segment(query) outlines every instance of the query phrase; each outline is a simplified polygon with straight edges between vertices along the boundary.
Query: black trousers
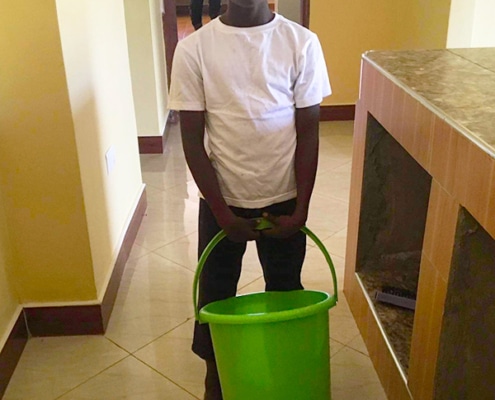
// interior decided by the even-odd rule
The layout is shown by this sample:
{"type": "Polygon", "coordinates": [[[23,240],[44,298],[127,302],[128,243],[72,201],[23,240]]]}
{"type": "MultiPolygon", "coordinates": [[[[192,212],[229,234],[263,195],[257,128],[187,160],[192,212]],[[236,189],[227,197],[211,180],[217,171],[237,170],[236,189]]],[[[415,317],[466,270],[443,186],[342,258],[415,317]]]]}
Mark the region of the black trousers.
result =
{"type": "MultiPolygon", "coordinates": [[[[190,12],[192,25],[197,29],[202,26],[202,16],[203,6],[204,0],[191,0],[190,5],[190,12]]],[[[221,0],[209,0],[209,15],[212,20],[218,16],[219,16],[221,7],[221,0]]]]}
{"type": "MultiPolygon", "coordinates": [[[[299,232],[286,239],[278,239],[263,237],[256,241],[258,255],[264,275],[266,291],[285,291],[303,289],[301,282],[301,272],[306,250],[306,237],[304,233],[299,232]]],[[[199,298],[198,305],[200,309],[208,303],[236,296],[238,282],[241,272],[242,259],[246,249],[246,243],[236,243],[225,238],[214,249],[205,263],[199,283],[199,298]]],[[[199,236],[198,257],[220,229],[210,209],[205,201],[201,198],[199,214],[199,236]]],[[[214,353],[208,325],[196,322],[192,349],[201,359],[210,360],[214,359],[214,353]]],[[[295,208],[296,203],[295,199],[265,207],[261,209],[246,209],[231,207],[235,215],[245,218],[259,218],[265,211],[277,216],[282,215],[291,215],[295,208]]]]}

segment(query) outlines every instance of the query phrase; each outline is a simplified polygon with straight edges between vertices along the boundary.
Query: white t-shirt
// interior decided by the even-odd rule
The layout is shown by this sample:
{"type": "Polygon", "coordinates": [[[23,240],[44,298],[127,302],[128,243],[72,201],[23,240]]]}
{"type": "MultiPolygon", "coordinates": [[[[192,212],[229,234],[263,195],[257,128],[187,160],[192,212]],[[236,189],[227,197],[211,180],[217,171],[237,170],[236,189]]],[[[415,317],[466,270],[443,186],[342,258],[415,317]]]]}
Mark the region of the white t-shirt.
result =
{"type": "Polygon", "coordinates": [[[169,108],[174,110],[205,111],[206,128],[210,160],[217,174],[221,191],[228,205],[245,208],[260,208],[297,197],[294,164],[296,143],[295,108],[303,108],[319,104],[331,91],[321,47],[316,35],[307,29],[275,13],[275,18],[265,25],[245,28],[228,26],[217,18],[181,41],[176,48],[173,64],[169,101],[169,108]]]}

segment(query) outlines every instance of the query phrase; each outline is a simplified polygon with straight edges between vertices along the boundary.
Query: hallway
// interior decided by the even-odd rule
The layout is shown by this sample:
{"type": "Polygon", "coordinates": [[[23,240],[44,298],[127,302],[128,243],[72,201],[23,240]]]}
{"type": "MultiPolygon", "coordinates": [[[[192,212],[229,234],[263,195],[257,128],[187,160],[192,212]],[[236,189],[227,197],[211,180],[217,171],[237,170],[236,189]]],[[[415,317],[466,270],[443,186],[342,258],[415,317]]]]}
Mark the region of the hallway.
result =
{"type": "MultiPolygon", "coordinates": [[[[202,399],[205,368],[202,362],[190,350],[193,322],[193,311],[191,290],[196,261],[197,189],[187,168],[182,151],[178,126],[174,126],[169,133],[165,154],[141,156],[143,181],[147,184],[148,209],[126,268],[108,329],[104,336],[30,338],[3,400],[114,400],[118,399],[145,400],[183,400],[202,399]]],[[[322,122],[320,132],[321,139],[319,168],[307,226],[320,237],[331,254],[339,277],[339,289],[342,290],[349,187],[352,150],[352,122],[322,122]]],[[[330,330],[332,391],[334,400],[352,400],[361,399],[380,400],[386,398],[346,302],[344,295],[340,292],[340,302],[330,313],[330,330]]],[[[308,252],[303,274],[304,287],[331,291],[331,277],[323,256],[316,247],[308,242],[308,252]]],[[[239,287],[241,293],[263,290],[263,280],[252,242],[248,248],[239,287]]]]}

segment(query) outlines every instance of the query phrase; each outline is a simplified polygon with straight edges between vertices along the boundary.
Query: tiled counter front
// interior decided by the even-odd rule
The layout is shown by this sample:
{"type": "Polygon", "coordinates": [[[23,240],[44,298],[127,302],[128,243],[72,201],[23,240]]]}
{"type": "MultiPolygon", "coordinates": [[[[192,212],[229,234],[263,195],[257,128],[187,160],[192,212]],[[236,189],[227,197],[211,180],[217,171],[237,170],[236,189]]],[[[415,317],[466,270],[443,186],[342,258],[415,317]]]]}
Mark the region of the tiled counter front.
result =
{"type": "MultiPolygon", "coordinates": [[[[478,398],[493,389],[495,378],[492,363],[484,363],[480,355],[484,348],[494,353],[495,333],[489,329],[495,325],[495,290],[489,291],[490,286],[495,287],[495,170],[495,49],[471,49],[399,52],[371,52],[363,56],[360,97],[356,110],[354,148],[344,291],[386,392],[391,400],[409,399],[478,398]],[[364,242],[382,240],[391,245],[383,232],[373,233],[368,239],[364,238],[370,207],[366,205],[366,160],[370,145],[370,132],[377,127],[389,134],[393,142],[413,159],[429,178],[422,237],[422,246],[405,250],[419,250],[416,309],[414,315],[407,369],[400,361],[379,317],[373,297],[357,273],[362,262],[359,255],[364,242]],[[484,281],[473,279],[464,283],[481,287],[463,288],[462,273],[469,278],[478,275],[476,262],[463,262],[464,253],[480,257],[484,281]],[[473,222],[483,237],[471,250],[463,250],[473,222]],[[469,329],[485,330],[484,344],[481,348],[472,341],[477,339],[469,329]],[[463,352],[473,350],[477,358],[468,365],[455,366],[465,361],[463,352]],[[471,308],[469,312],[458,312],[455,298],[460,295],[463,305],[471,308]],[[459,382],[450,388],[444,386],[448,380],[459,382]],[[483,373],[486,378],[485,384],[479,380],[483,373]]],[[[400,236],[400,222],[389,222],[388,230],[400,236]]],[[[392,175],[401,170],[392,157],[388,165],[392,175]]],[[[399,206],[398,214],[412,222],[411,216],[399,206]]],[[[396,179],[393,197],[399,195],[396,188],[402,184],[396,179]]],[[[494,354],[487,354],[485,358],[492,361],[494,354]]]]}

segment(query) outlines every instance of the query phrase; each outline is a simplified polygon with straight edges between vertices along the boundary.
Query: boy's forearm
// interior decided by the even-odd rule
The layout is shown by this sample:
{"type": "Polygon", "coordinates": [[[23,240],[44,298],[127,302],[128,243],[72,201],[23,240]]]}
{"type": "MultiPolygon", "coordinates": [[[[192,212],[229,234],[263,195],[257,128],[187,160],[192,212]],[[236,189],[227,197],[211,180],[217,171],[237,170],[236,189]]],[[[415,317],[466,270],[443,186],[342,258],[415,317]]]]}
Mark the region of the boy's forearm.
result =
{"type": "Polygon", "coordinates": [[[216,173],[209,159],[204,146],[204,131],[205,127],[204,112],[180,111],[181,132],[184,152],[188,166],[198,187],[216,218],[220,226],[226,224],[233,215],[226,203],[222,195],[220,190],[216,173]]]}
{"type": "Polygon", "coordinates": [[[309,203],[314,186],[318,161],[319,122],[320,105],[311,106],[311,107],[296,109],[296,122],[297,142],[295,158],[295,167],[297,190],[297,203],[294,215],[305,223],[308,216],[309,203]]]}

